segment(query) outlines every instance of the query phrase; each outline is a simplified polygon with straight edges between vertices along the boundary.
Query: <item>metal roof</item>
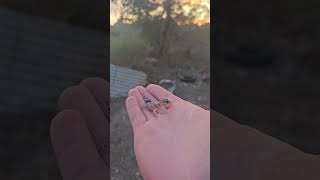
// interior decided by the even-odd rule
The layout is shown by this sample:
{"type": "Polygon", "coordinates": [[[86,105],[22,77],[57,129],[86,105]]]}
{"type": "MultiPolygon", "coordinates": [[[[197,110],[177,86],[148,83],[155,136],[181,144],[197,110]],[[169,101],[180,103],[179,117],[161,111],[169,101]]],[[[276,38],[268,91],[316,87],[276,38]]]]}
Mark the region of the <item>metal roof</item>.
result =
{"type": "Polygon", "coordinates": [[[113,97],[127,96],[129,90],[138,85],[144,85],[146,84],[147,76],[144,72],[139,71],[123,67],[110,64],[110,96],[113,97]]]}

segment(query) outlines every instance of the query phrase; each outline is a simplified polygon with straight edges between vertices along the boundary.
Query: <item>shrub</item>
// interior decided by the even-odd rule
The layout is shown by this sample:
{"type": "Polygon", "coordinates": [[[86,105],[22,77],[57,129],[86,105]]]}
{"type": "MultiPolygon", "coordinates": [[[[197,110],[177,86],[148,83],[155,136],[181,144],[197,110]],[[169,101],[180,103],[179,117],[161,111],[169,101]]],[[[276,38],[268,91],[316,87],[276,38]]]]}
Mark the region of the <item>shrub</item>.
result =
{"type": "Polygon", "coordinates": [[[144,63],[144,59],[148,56],[152,49],[152,47],[148,40],[142,35],[141,30],[136,25],[130,25],[118,24],[111,28],[110,46],[110,51],[111,63],[129,67],[136,66],[141,67],[144,63]]]}

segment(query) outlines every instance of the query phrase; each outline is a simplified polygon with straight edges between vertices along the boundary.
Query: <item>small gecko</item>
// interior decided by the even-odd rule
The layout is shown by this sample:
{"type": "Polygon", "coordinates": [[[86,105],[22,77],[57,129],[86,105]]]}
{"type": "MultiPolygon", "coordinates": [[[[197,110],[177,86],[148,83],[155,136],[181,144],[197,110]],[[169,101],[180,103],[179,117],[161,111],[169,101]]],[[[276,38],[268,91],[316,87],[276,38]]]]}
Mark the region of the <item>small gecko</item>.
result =
{"type": "Polygon", "coordinates": [[[167,109],[169,109],[172,105],[172,101],[167,98],[166,98],[161,101],[161,102],[163,106],[167,109]]]}
{"type": "Polygon", "coordinates": [[[152,111],[156,118],[157,117],[158,117],[160,113],[160,110],[164,110],[164,112],[167,112],[167,108],[168,109],[171,107],[172,103],[169,99],[166,98],[162,100],[159,102],[153,102],[148,98],[144,95],[143,94],[143,99],[146,105],[146,108],[150,111],[152,111]]]}

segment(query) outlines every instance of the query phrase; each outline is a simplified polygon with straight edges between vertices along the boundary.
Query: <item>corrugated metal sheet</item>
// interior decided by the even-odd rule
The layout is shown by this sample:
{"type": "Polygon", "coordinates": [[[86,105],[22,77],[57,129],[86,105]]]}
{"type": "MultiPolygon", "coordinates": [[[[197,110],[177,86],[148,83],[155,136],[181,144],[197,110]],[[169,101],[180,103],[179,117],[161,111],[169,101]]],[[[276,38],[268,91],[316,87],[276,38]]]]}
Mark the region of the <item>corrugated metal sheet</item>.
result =
{"type": "Polygon", "coordinates": [[[0,9],[0,108],[0,112],[8,112],[12,111],[19,112],[47,110],[54,110],[56,107],[57,100],[61,92],[70,85],[74,85],[83,79],[89,77],[98,76],[106,78],[108,74],[109,57],[108,36],[107,32],[94,31],[87,29],[76,27],[63,23],[18,13],[5,9],[0,9]]]}
{"type": "Polygon", "coordinates": [[[129,90],[138,85],[146,85],[147,75],[143,72],[127,68],[114,65],[110,64],[110,96],[112,97],[116,97],[127,96],[129,90]]]}

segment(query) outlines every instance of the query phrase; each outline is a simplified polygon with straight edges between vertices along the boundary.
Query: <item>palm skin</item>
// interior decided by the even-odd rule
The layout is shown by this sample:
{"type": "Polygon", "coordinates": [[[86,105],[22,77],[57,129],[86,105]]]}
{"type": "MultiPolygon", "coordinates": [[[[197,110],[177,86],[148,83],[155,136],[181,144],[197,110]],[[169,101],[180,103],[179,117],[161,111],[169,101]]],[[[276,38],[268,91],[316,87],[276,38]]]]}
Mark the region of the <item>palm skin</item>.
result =
{"type": "Polygon", "coordinates": [[[176,96],[157,85],[149,85],[147,88],[139,87],[130,90],[126,103],[128,114],[134,130],[134,146],[136,156],[141,173],[146,180],[195,180],[207,180],[210,176],[210,112],[199,107],[176,96]],[[171,100],[173,104],[167,112],[156,117],[152,113],[145,109],[142,95],[146,95],[154,102],[167,98],[171,100]]]}

